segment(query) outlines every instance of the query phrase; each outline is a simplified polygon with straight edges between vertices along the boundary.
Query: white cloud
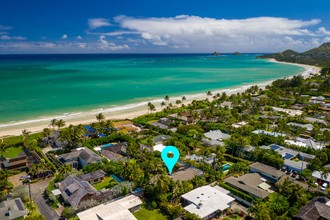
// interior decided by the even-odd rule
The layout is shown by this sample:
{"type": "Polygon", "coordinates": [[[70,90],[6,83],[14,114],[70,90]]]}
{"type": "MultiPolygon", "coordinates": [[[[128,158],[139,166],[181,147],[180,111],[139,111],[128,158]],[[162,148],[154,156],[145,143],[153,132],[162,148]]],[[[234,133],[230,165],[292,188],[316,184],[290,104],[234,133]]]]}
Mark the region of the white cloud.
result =
{"type": "Polygon", "coordinates": [[[330,37],[330,31],[328,30],[324,27],[320,27],[318,30],[318,33],[322,35],[329,35],[330,37]]]}
{"type": "Polygon", "coordinates": [[[306,41],[300,38],[310,38],[320,35],[309,28],[315,26],[322,22],[318,19],[306,20],[294,20],[286,18],[274,17],[261,17],[241,19],[221,19],[184,15],[174,17],[150,18],[138,18],[123,16],[118,16],[113,19],[121,29],[117,31],[103,34],[109,36],[114,36],[128,34],[139,34],[141,38],[154,45],[172,48],[190,48],[191,51],[212,51],[217,50],[229,52],[239,50],[243,52],[271,51],[283,49],[278,47],[282,45],[284,49],[291,47],[303,49],[307,44],[312,42],[311,39],[306,41]]]}
{"type": "Polygon", "coordinates": [[[67,34],[63,34],[61,38],[62,39],[67,39],[68,37],[68,35],[67,34]]]}
{"type": "Polygon", "coordinates": [[[99,43],[98,47],[99,49],[108,50],[116,51],[117,50],[129,49],[129,46],[127,44],[121,45],[117,45],[113,43],[109,42],[106,40],[106,36],[102,35],[100,36],[99,37],[99,43]]]}
{"type": "Polygon", "coordinates": [[[83,38],[79,35],[75,38],[78,40],[82,40],[83,38]]]}
{"type": "Polygon", "coordinates": [[[55,48],[57,45],[55,43],[47,42],[39,42],[38,45],[40,48],[49,48],[47,49],[51,48],[55,48]]]}
{"type": "Polygon", "coordinates": [[[13,27],[9,26],[0,25],[0,30],[11,30],[12,28],[13,27]]]}
{"type": "Polygon", "coordinates": [[[101,18],[93,18],[88,20],[88,25],[90,29],[94,29],[106,26],[112,26],[112,25],[107,19],[101,18]]]}
{"type": "Polygon", "coordinates": [[[13,36],[5,35],[1,35],[0,38],[2,40],[26,40],[27,38],[26,37],[18,36],[13,36]]]}

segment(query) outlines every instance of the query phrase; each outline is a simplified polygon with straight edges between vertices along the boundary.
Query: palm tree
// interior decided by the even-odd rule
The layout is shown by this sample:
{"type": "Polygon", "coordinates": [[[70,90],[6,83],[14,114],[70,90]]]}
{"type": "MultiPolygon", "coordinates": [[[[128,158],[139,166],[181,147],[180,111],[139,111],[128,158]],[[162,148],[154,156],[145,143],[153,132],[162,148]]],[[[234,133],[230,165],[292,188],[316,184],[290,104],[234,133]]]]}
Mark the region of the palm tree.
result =
{"type": "Polygon", "coordinates": [[[164,101],[160,103],[161,107],[161,110],[166,104],[164,101]]]}
{"type": "Polygon", "coordinates": [[[56,125],[58,128],[59,130],[62,126],[63,127],[66,125],[64,120],[63,119],[59,119],[61,120],[56,121],[56,125]]]}
{"type": "Polygon", "coordinates": [[[50,126],[54,128],[52,129],[55,130],[55,127],[57,123],[57,119],[52,119],[50,122],[50,126]]]}
{"type": "Polygon", "coordinates": [[[4,142],[3,139],[0,139],[0,159],[2,157],[8,147],[4,142]]]}
{"type": "Polygon", "coordinates": [[[208,97],[212,96],[212,92],[211,91],[207,91],[206,95],[207,93],[207,96],[210,96],[208,97]]]}
{"type": "Polygon", "coordinates": [[[97,119],[99,123],[105,119],[105,116],[101,113],[100,113],[96,115],[96,119],[97,119]]]}
{"type": "Polygon", "coordinates": [[[67,164],[63,164],[60,168],[59,166],[58,172],[61,174],[65,174],[63,175],[70,174],[72,171],[72,166],[71,166],[67,164]]]}
{"type": "Polygon", "coordinates": [[[151,112],[156,110],[155,106],[150,102],[149,101],[147,107],[148,105],[148,110],[150,114],[151,112]]]}
{"type": "Polygon", "coordinates": [[[186,99],[186,97],[184,95],[182,98],[182,104],[186,99]]]}
{"type": "Polygon", "coordinates": [[[178,105],[181,104],[181,100],[176,100],[176,104],[178,105]]]}
{"type": "Polygon", "coordinates": [[[23,129],[22,132],[23,140],[23,144],[26,148],[27,146],[27,138],[31,132],[26,129],[23,129]]]}
{"type": "Polygon", "coordinates": [[[170,100],[170,98],[167,94],[164,98],[164,99],[166,102],[170,100]]]}

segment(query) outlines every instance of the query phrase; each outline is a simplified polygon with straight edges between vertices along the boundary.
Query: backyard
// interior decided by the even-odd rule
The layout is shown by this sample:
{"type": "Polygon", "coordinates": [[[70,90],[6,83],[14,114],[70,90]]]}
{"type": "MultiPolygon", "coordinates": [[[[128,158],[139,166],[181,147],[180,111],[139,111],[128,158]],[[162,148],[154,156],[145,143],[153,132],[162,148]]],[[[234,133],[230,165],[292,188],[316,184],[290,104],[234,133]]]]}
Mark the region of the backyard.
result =
{"type": "Polygon", "coordinates": [[[7,158],[14,158],[18,156],[19,154],[23,152],[24,148],[23,146],[18,146],[20,147],[11,147],[7,148],[5,152],[3,154],[4,157],[7,158]]]}
{"type": "Polygon", "coordinates": [[[132,214],[139,220],[168,220],[169,218],[163,215],[158,209],[150,210],[147,209],[142,207],[140,210],[132,214]]]}
{"type": "Polygon", "coordinates": [[[105,177],[103,181],[98,183],[94,185],[95,189],[100,190],[105,188],[109,188],[108,189],[113,187],[113,186],[117,185],[117,183],[112,177],[108,176],[109,177],[105,177]]]}

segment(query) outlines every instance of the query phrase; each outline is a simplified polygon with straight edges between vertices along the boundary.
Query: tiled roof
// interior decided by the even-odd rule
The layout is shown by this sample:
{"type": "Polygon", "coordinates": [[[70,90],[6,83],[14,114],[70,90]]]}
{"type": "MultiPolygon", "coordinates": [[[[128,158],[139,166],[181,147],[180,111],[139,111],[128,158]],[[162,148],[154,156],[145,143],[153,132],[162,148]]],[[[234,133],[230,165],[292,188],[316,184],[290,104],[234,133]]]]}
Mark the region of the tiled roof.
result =
{"type": "Polygon", "coordinates": [[[98,170],[93,172],[91,172],[83,175],[77,176],[81,179],[89,182],[89,181],[102,178],[102,176],[103,178],[106,174],[107,173],[102,170],[98,170]]]}
{"type": "Polygon", "coordinates": [[[330,220],[330,206],[326,205],[326,203],[330,200],[325,197],[316,197],[310,202],[306,205],[301,208],[299,212],[295,217],[295,218],[303,220],[311,220],[322,219],[326,219],[330,220]]]}
{"type": "Polygon", "coordinates": [[[284,172],[281,171],[276,169],[276,168],[260,163],[258,162],[256,162],[250,165],[249,166],[249,167],[257,170],[263,173],[270,174],[268,175],[274,176],[278,178],[282,176],[283,174],[284,176],[284,172]]]}

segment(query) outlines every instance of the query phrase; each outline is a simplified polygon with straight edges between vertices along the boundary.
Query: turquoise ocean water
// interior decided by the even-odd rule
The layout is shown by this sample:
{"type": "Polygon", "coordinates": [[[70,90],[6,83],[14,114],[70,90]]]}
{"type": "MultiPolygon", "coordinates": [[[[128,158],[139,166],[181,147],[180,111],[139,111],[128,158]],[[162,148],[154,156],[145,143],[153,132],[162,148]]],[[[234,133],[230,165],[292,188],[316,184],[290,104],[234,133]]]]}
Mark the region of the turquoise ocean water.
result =
{"type": "Polygon", "coordinates": [[[260,59],[256,59],[256,54],[244,54],[237,56],[229,54],[215,57],[205,54],[164,54],[160,55],[116,54],[89,54],[85,55],[0,55],[0,125],[44,117],[60,115],[67,113],[83,112],[95,109],[116,107],[126,104],[162,98],[166,95],[173,96],[187,95],[197,93],[204,93],[209,90],[216,90],[258,83],[296,74],[303,71],[303,67],[275,63],[260,59]]]}

